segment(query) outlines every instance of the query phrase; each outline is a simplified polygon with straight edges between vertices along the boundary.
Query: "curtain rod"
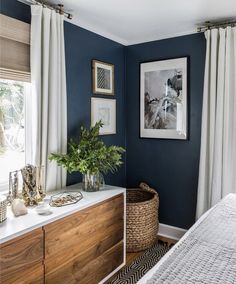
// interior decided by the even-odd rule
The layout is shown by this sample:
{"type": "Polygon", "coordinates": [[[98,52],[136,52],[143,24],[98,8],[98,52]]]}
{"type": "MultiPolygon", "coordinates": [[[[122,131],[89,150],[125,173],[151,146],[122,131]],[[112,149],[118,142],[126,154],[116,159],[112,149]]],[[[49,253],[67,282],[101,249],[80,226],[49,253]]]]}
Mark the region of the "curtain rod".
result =
{"type": "Polygon", "coordinates": [[[228,26],[234,27],[236,24],[236,18],[235,20],[231,20],[219,22],[213,22],[207,21],[203,24],[197,28],[197,32],[204,32],[204,31],[216,28],[226,28],[228,26]]]}
{"type": "Polygon", "coordinates": [[[60,14],[65,16],[66,18],[71,19],[73,18],[72,14],[64,11],[64,5],[62,4],[58,4],[57,6],[53,6],[44,2],[43,0],[39,1],[40,0],[18,0],[18,1],[28,5],[34,4],[39,5],[43,5],[41,6],[46,7],[52,10],[54,10],[60,13],[60,14]]]}

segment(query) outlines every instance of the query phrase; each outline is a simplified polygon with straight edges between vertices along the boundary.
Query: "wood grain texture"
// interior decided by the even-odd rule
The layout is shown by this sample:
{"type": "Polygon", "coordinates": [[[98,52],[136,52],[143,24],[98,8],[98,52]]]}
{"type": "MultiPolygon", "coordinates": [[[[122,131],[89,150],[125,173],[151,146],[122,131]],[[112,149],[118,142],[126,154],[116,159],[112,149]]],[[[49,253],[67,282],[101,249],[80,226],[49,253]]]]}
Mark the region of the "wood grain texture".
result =
{"type": "Polygon", "coordinates": [[[95,257],[99,256],[101,254],[109,248],[118,242],[123,239],[123,226],[122,222],[118,222],[118,224],[115,224],[106,229],[105,228],[98,232],[95,236],[91,235],[91,236],[87,235],[87,240],[83,239],[81,242],[79,238],[76,244],[67,250],[62,250],[61,252],[53,254],[49,257],[46,257],[45,262],[45,272],[49,273],[60,268],[66,264],[66,262],[70,262],[72,261],[76,263],[81,263],[81,265],[84,265],[90,261],[95,257]]]}
{"type": "MultiPolygon", "coordinates": [[[[120,265],[122,264],[123,260],[123,240],[117,244],[106,251],[101,255],[95,258],[89,262],[85,265],[81,265],[79,261],[75,262],[70,262],[65,265],[59,269],[51,273],[46,274],[45,279],[45,284],[97,284],[112,271],[120,265]]],[[[81,255],[81,260],[83,257],[81,255]]]]}
{"type": "Polygon", "coordinates": [[[88,247],[87,242],[94,242],[94,238],[100,239],[102,234],[107,232],[104,231],[112,232],[114,223],[120,228],[121,223],[123,223],[124,213],[123,195],[119,195],[119,196],[111,199],[96,206],[90,207],[79,212],[52,223],[48,225],[44,226],[45,234],[45,259],[51,255],[54,255],[63,251],[61,250],[66,250],[66,251],[72,247],[77,246],[81,244],[82,248],[88,247]],[[96,238],[96,233],[98,235],[96,238]]]}
{"type": "Polygon", "coordinates": [[[10,276],[0,276],[0,283],[3,284],[44,284],[44,268],[42,262],[40,262],[33,265],[29,268],[22,268],[22,270],[11,274],[10,276]]]}
{"type": "Polygon", "coordinates": [[[111,272],[115,268],[122,263],[124,257],[120,253],[120,245],[123,253],[124,205],[123,195],[119,195],[100,204],[83,210],[59,221],[57,221],[44,227],[45,233],[45,263],[46,283],[87,283],[86,276],[83,272],[89,270],[89,274],[98,274],[99,281],[111,272]],[[110,263],[105,270],[102,263],[108,259],[110,263]],[[120,244],[118,250],[117,246],[118,242],[120,244]],[[90,265],[94,262],[94,268],[90,265]]]}
{"type": "Polygon", "coordinates": [[[42,262],[43,260],[43,232],[41,228],[31,232],[0,245],[1,254],[0,255],[0,278],[3,283],[43,283],[43,271],[44,271],[42,262]]]}

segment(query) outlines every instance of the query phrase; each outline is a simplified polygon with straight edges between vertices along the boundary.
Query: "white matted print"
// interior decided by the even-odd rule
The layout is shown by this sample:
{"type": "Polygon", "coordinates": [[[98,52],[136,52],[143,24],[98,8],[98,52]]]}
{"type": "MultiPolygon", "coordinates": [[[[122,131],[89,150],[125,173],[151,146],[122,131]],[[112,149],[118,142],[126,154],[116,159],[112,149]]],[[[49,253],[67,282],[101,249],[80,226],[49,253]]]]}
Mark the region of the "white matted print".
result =
{"type": "Polygon", "coordinates": [[[187,57],[181,58],[143,63],[142,62],[140,68],[140,136],[144,138],[184,139],[185,141],[187,138],[187,57]]]}
{"type": "Polygon", "coordinates": [[[114,65],[112,64],[107,63],[95,60],[92,61],[93,85],[93,93],[96,94],[114,95],[114,65]]]}
{"type": "Polygon", "coordinates": [[[114,99],[95,98],[91,98],[91,125],[94,126],[96,122],[100,121],[101,120],[104,125],[103,126],[100,130],[100,135],[116,134],[116,100],[114,99]]]}

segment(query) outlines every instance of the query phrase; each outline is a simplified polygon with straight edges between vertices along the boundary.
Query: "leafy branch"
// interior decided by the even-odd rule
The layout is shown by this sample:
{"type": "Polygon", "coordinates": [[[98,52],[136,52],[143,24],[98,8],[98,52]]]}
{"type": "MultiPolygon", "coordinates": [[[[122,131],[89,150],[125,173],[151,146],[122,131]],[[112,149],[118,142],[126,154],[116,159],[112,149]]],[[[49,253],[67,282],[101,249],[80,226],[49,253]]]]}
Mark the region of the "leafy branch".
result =
{"type": "Polygon", "coordinates": [[[95,126],[88,129],[81,127],[80,134],[80,140],[79,144],[72,140],[68,144],[68,154],[56,154],[54,153],[49,156],[49,160],[54,160],[60,165],[67,169],[69,173],[76,171],[78,171],[84,174],[95,174],[99,172],[104,173],[112,172],[113,173],[118,170],[119,167],[122,163],[121,157],[123,152],[125,152],[124,148],[116,146],[106,146],[103,141],[99,137],[99,130],[103,125],[101,121],[100,121],[95,124],[95,126]]]}

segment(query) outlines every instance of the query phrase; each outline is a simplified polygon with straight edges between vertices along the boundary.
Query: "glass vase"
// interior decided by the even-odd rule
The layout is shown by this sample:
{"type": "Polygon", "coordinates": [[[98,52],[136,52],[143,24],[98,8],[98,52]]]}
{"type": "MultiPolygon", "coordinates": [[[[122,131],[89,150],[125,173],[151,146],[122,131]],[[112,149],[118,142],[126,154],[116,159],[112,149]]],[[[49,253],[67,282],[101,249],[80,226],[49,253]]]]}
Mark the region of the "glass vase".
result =
{"type": "Polygon", "coordinates": [[[84,174],[83,177],[83,183],[82,187],[84,191],[91,192],[99,191],[100,187],[100,173],[95,173],[97,174],[84,174]]]}

